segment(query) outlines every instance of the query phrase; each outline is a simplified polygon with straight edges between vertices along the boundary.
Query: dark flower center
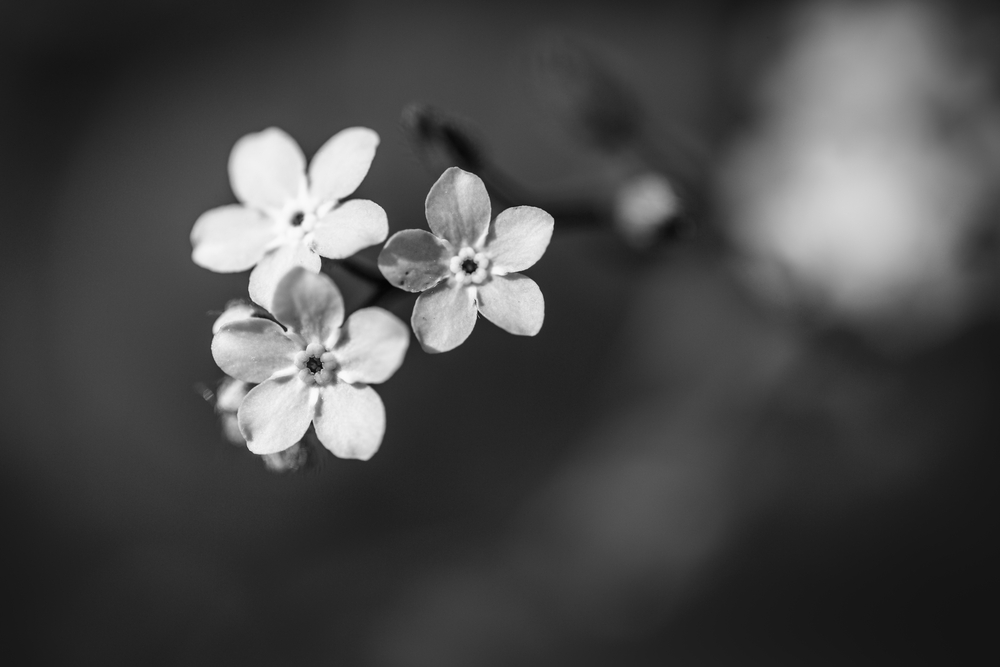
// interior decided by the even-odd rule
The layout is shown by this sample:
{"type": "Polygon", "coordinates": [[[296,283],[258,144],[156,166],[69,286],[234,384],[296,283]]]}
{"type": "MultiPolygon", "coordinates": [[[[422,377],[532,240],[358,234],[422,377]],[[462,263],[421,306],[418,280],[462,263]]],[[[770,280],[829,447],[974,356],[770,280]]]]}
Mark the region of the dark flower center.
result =
{"type": "Polygon", "coordinates": [[[461,268],[465,273],[470,275],[474,273],[479,269],[478,265],[474,259],[466,259],[461,263],[461,268]]]}
{"type": "Polygon", "coordinates": [[[323,369],[323,364],[320,358],[313,356],[308,359],[305,364],[305,368],[311,373],[315,374],[319,372],[323,369]]]}
{"type": "Polygon", "coordinates": [[[303,222],[305,217],[303,212],[297,212],[292,215],[290,220],[290,224],[294,227],[300,226],[303,222]]]}

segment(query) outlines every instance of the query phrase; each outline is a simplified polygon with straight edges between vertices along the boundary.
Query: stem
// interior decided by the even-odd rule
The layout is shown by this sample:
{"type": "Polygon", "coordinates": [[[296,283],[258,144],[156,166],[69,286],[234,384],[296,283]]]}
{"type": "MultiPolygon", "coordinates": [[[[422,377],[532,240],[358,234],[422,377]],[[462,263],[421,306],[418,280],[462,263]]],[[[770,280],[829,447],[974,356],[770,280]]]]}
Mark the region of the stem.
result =
{"type": "Polygon", "coordinates": [[[486,164],[479,174],[493,198],[504,208],[523,205],[530,205],[546,211],[558,221],[556,229],[596,229],[608,226],[609,216],[592,205],[584,202],[559,202],[539,197],[493,164],[486,164]]]}
{"type": "Polygon", "coordinates": [[[378,269],[359,259],[353,256],[345,259],[336,260],[340,266],[353,275],[377,286],[384,285],[391,286],[378,269]]]}
{"type": "Polygon", "coordinates": [[[390,283],[386,282],[377,286],[376,291],[364,302],[358,308],[363,308],[377,306],[388,309],[393,302],[409,295],[409,293],[393,286],[390,283]]]}

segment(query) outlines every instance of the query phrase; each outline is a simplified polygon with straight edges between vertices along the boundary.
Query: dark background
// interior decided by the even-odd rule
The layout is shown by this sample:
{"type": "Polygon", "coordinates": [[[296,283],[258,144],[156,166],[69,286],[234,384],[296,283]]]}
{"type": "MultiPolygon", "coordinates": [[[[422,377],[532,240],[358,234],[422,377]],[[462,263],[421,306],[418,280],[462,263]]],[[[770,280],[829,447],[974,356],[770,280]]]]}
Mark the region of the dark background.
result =
{"type": "MultiPolygon", "coordinates": [[[[217,418],[199,392],[220,377],[209,350],[213,317],[230,298],[245,296],[246,275],[213,275],[190,262],[189,230],[200,212],[233,201],[224,166],[238,137],[274,124],[291,133],[309,156],[333,133],[352,124],[372,127],[383,139],[369,175],[356,194],[383,205],[393,230],[423,226],[422,202],[435,178],[414,155],[398,123],[401,108],[412,101],[432,103],[474,121],[497,164],[531,188],[566,197],[600,197],[615,179],[601,152],[580,143],[532,92],[530,55],[557,35],[580,40],[638,94],[656,150],[670,156],[677,143],[695,145],[713,166],[748,123],[750,89],[783,35],[788,3],[510,3],[296,2],[249,4],[223,0],[5,3],[0,13],[0,273],[2,277],[0,518],[3,531],[6,652],[20,664],[674,665],[955,663],[995,633],[997,464],[1000,339],[991,292],[958,326],[906,350],[768,303],[749,289],[711,231],[648,253],[633,252],[606,230],[559,231],[542,262],[529,271],[547,298],[546,324],[536,339],[513,338],[483,320],[463,347],[434,357],[412,347],[401,370],[378,390],[388,409],[388,429],[381,451],[366,464],[324,457],[314,469],[279,476],[221,437],[217,418]]],[[[953,16],[959,29],[996,27],[983,5],[962,4],[953,16]]],[[[338,274],[351,305],[363,301],[363,287],[338,274]]],[[[411,297],[393,308],[408,320],[411,297]]]]}

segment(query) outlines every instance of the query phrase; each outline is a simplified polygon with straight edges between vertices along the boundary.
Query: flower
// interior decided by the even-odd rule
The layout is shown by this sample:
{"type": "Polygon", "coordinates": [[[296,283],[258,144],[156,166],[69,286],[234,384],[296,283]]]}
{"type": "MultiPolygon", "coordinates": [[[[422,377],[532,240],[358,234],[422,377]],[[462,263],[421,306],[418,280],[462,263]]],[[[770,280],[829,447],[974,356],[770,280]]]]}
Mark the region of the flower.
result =
{"type": "Polygon", "coordinates": [[[347,257],[366,247],[382,242],[388,234],[387,218],[383,208],[368,200],[339,201],[354,192],[369,170],[379,139],[375,131],[354,126],[337,133],[318,150],[306,172],[304,155],[294,140],[279,128],[271,128],[244,136],[235,145],[228,160],[231,186],[241,203],[214,208],[201,215],[191,231],[192,260],[200,266],[218,272],[238,272],[256,266],[250,276],[249,295],[255,302],[268,309],[278,281],[294,266],[302,266],[316,273],[320,268],[320,256],[337,259],[347,257]]]}
{"type": "Polygon", "coordinates": [[[378,259],[379,268],[388,281],[404,290],[423,293],[417,298],[411,320],[414,332],[423,349],[429,352],[444,352],[455,348],[469,336],[475,324],[477,310],[495,324],[513,334],[536,335],[544,320],[544,299],[535,281],[515,272],[531,267],[544,254],[552,235],[554,223],[552,216],[540,209],[528,206],[514,207],[501,212],[491,226],[490,200],[481,178],[453,166],[445,171],[431,189],[425,203],[426,216],[432,233],[415,229],[400,231],[388,240],[378,259]]]}
{"type": "Polygon", "coordinates": [[[273,297],[273,314],[278,322],[262,318],[240,318],[222,326],[213,338],[212,353],[221,370],[243,382],[260,383],[248,392],[238,410],[238,424],[251,452],[263,455],[280,452],[299,442],[313,422],[319,441],[337,457],[367,459],[379,449],[385,430],[385,411],[380,397],[368,384],[384,382],[399,368],[409,343],[409,334],[404,323],[387,311],[375,307],[358,310],[344,322],[344,306],[340,292],[330,278],[296,266],[281,280],[273,297]]]}

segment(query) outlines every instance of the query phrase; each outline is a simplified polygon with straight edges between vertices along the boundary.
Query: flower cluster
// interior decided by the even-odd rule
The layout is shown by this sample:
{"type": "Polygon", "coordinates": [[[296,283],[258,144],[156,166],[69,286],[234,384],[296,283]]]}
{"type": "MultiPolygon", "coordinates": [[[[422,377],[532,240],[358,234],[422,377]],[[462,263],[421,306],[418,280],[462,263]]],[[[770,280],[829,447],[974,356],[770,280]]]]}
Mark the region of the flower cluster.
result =
{"type": "MultiPolygon", "coordinates": [[[[245,136],[237,142],[228,161],[231,184],[239,203],[209,210],[198,219],[191,233],[194,263],[219,273],[250,270],[248,293],[255,305],[242,302],[231,305],[213,325],[212,355],[227,377],[220,386],[218,408],[229,440],[240,441],[277,471],[301,466],[300,444],[312,425],[317,441],[339,458],[369,459],[380,447],[386,429],[385,409],[379,396],[369,385],[387,381],[402,364],[409,344],[409,330],[398,317],[377,306],[364,307],[345,317],[344,301],[333,279],[320,272],[320,258],[343,259],[386,240],[389,225],[383,208],[368,200],[347,200],[368,173],[380,138],[368,128],[350,128],[335,135],[320,148],[308,168],[299,146],[283,131],[273,128],[245,136]]],[[[490,199],[483,182],[473,174],[452,166],[433,185],[424,204],[429,231],[410,229],[394,234],[379,254],[378,267],[388,284],[410,292],[420,292],[410,317],[413,330],[424,351],[443,352],[457,347],[471,334],[478,312],[503,329],[518,335],[537,335],[544,320],[544,301],[537,283],[519,273],[539,260],[552,238],[553,218],[540,209],[525,205],[505,210],[492,221],[490,199]]]]}

